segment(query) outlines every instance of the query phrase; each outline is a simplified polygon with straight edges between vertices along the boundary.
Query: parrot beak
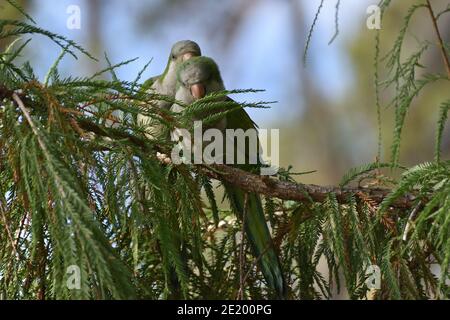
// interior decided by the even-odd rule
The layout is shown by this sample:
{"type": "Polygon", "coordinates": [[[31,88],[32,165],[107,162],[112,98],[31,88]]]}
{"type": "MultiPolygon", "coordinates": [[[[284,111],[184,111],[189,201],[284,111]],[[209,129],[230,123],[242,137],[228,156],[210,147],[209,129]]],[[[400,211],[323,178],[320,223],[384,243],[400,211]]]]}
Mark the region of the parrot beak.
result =
{"type": "Polygon", "coordinates": [[[190,52],[186,53],[182,55],[182,60],[183,62],[186,61],[194,56],[194,54],[190,52]]]}
{"type": "Polygon", "coordinates": [[[191,86],[190,89],[192,95],[195,99],[199,99],[203,98],[206,94],[206,90],[204,86],[201,84],[195,84],[191,86]]]}

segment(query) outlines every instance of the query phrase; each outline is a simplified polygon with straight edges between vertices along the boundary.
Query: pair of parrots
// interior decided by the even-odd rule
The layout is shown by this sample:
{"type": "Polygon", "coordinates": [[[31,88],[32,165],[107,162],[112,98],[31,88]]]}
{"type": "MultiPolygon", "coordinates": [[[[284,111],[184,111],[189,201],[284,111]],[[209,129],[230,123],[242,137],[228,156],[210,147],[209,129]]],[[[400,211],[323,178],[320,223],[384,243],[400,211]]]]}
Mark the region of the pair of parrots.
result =
{"type": "MultiPolygon", "coordinates": [[[[212,93],[226,90],[218,67],[214,60],[201,55],[201,50],[198,44],[192,41],[185,40],[175,43],[172,47],[167,65],[163,73],[146,81],[143,86],[149,93],[168,96],[187,105],[212,93]]],[[[254,193],[248,193],[224,182],[225,191],[234,211],[241,220],[245,216],[244,224],[247,237],[254,255],[268,285],[280,299],[286,298],[286,288],[280,261],[273,245],[272,239],[265,219],[263,207],[259,195],[254,193]]],[[[256,126],[244,109],[236,108],[217,123],[218,130],[231,129],[256,130],[256,126]]],[[[154,138],[152,132],[155,128],[151,124],[151,119],[139,113],[137,117],[138,124],[143,126],[148,138],[154,138]]],[[[160,108],[169,109],[173,112],[182,112],[182,107],[176,103],[172,104],[169,99],[152,101],[153,104],[160,108]]],[[[242,169],[251,171],[255,169],[255,165],[246,164],[237,166],[242,169]]],[[[232,101],[229,97],[226,101],[232,101]]]]}

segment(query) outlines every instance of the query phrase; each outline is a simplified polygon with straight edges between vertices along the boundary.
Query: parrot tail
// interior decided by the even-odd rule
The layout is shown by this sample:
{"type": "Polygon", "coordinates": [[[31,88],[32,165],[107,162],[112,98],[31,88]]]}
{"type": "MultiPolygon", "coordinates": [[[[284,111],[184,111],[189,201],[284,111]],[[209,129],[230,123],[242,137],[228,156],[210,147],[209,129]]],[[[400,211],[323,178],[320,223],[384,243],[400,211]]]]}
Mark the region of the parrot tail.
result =
{"type": "Polygon", "coordinates": [[[274,248],[272,240],[264,215],[262,204],[259,195],[252,193],[248,194],[246,201],[243,191],[230,185],[225,185],[225,190],[233,208],[241,219],[245,215],[245,231],[256,259],[258,259],[258,264],[270,288],[276,291],[278,299],[285,299],[287,293],[281,265],[279,258],[274,248]],[[247,210],[244,215],[245,200],[247,203],[247,210]]]}

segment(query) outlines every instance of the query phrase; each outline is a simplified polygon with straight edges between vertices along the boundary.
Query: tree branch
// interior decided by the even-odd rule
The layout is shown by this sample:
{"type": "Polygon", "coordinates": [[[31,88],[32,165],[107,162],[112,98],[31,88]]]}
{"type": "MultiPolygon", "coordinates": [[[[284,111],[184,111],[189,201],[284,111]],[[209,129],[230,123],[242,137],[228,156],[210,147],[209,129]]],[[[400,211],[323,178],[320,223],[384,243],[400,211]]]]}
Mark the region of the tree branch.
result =
{"type": "MultiPolygon", "coordinates": [[[[339,203],[345,204],[349,202],[350,196],[359,194],[363,194],[370,198],[375,204],[380,204],[392,191],[386,188],[368,188],[364,187],[354,188],[343,188],[332,186],[321,186],[310,184],[304,184],[278,180],[267,176],[262,176],[251,173],[225,165],[217,165],[207,166],[201,165],[201,172],[211,178],[219,180],[223,180],[246,191],[266,195],[264,196],[274,197],[285,200],[292,200],[302,202],[307,202],[312,200],[314,202],[324,202],[330,193],[334,193],[339,203]]],[[[391,206],[401,209],[411,208],[414,204],[417,197],[410,194],[397,198],[391,206]]]]}
{"type": "Polygon", "coordinates": [[[447,54],[446,51],[443,40],[441,35],[437,24],[437,20],[435,16],[429,0],[427,0],[427,7],[429,11],[433,25],[438,41],[444,64],[445,64],[448,76],[450,77],[450,62],[447,54]]]}
{"type": "MultiPolygon", "coordinates": [[[[324,202],[330,193],[334,193],[339,203],[343,204],[348,203],[351,196],[361,194],[368,198],[376,204],[379,204],[393,191],[386,188],[365,188],[367,187],[342,188],[334,186],[321,186],[310,184],[304,184],[278,180],[272,177],[258,175],[236,168],[219,164],[207,166],[208,165],[196,165],[200,172],[211,178],[227,182],[246,191],[261,194],[270,197],[278,198],[284,200],[292,200],[300,202],[324,202]]],[[[100,136],[108,137],[112,139],[126,139],[132,144],[139,147],[144,152],[149,152],[156,151],[165,153],[164,149],[156,144],[151,144],[145,139],[127,132],[112,128],[105,128],[92,122],[85,118],[81,117],[74,117],[79,125],[83,130],[90,131],[100,136]]],[[[414,207],[417,197],[411,194],[406,194],[396,199],[391,206],[400,209],[409,209],[414,207]]],[[[0,86],[0,99],[5,98],[13,98],[20,108],[22,104],[17,94],[12,91],[0,86]]],[[[25,116],[29,115],[25,112],[25,116]]]]}

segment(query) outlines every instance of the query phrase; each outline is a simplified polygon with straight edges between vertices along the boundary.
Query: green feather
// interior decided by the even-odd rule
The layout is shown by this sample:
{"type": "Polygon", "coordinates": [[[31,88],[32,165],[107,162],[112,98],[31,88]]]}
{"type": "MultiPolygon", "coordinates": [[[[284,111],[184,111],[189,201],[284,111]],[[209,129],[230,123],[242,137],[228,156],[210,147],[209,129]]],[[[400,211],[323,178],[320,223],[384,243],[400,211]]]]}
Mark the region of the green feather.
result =
{"type": "Polygon", "coordinates": [[[225,191],[233,209],[241,220],[245,215],[244,227],[245,225],[245,232],[254,255],[258,260],[258,264],[270,288],[276,292],[276,297],[284,300],[287,296],[287,292],[283,275],[280,261],[274,247],[268,227],[265,218],[261,200],[258,194],[252,193],[247,194],[247,200],[245,200],[245,193],[241,190],[232,185],[224,183],[225,191]],[[246,210],[244,207],[247,201],[246,210]]]}
{"type": "Polygon", "coordinates": [[[142,84],[141,89],[142,91],[146,91],[150,89],[154,82],[160,78],[160,76],[155,76],[148,79],[142,84]]]}
{"type": "Polygon", "coordinates": [[[208,70],[211,77],[206,80],[214,80],[222,82],[220,71],[217,65],[214,60],[208,57],[204,56],[196,56],[198,57],[193,57],[180,65],[177,70],[177,80],[180,81],[180,74],[184,72],[187,68],[193,66],[207,70],[208,70]]]}
{"type": "MultiPolygon", "coordinates": [[[[247,193],[247,206],[245,209],[245,194],[242,190],[224,183],[225,191],[231,203],[233,209],[241,220],[244,215],[245,217],[244,225],[246,234],[251,246],[255,258],[260,260],[258,264],[268,284],[277,294],[277,298],[282,299],[286,298],[286,288],[280,261],[274,247],[266,221],[263,208],[259,194],[251,193],[247,193]]],[[[227,129],[242,129],[245,131],[249,129],[257,130],[257,126],[244,109],[239,108],[227,115],[227,129]]],[[[248,164],[249,154],[249,146],[246,144],[245,151],[246,164],[236,165],[235,166],[247,171],[257,172],[259,164],[248,164]]],[[[236,142],[234,147],[236,152],[236,142]]]]}

